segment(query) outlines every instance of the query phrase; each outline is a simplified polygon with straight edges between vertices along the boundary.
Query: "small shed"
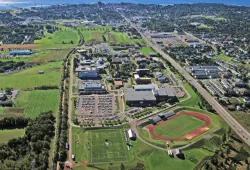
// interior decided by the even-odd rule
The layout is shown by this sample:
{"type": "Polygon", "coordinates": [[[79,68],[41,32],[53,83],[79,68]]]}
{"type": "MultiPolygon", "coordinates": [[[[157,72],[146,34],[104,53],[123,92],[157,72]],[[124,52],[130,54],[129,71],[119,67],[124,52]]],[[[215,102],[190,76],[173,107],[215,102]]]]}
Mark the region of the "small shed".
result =
{"type": "Polygon", "coordinates": [[[132,129],[129,129],[128,131],[128,135],[131,140],[135,140],[136,139],[136,135],[132,129]]]}
{"type": "Polygon", "coordinates": [[[40,70],[39,73],[40,74],[44,74],[44,70],[40,70]]]}

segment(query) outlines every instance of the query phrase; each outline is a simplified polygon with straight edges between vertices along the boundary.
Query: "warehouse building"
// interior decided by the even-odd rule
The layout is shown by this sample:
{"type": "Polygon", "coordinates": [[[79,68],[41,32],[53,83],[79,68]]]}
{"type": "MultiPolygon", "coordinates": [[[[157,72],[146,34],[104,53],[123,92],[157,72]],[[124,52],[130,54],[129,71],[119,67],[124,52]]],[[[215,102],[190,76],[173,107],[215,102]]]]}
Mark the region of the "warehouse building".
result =
{"type": "Polygon", "coordinates": [[[13,56],[18,55],[30,55],[33,53],[29,50],[12,50],[14,51],[10,51],[9,54],[10,55],[15,55],[13,56]]]}

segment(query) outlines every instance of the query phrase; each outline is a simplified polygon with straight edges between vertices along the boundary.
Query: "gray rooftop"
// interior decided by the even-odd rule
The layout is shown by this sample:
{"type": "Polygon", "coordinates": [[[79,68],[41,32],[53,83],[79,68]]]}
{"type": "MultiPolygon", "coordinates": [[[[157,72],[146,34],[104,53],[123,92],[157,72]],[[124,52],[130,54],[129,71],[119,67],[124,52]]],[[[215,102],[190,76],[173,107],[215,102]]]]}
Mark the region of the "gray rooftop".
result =
{"type": "Polygon", "coordinates": [[[125,97],[126,101],[149,101],[156,100],[156,99],[153,93],[151,92],[153,91],[136,91],[132,88],[129,88],[125,89],[125,97]]]}

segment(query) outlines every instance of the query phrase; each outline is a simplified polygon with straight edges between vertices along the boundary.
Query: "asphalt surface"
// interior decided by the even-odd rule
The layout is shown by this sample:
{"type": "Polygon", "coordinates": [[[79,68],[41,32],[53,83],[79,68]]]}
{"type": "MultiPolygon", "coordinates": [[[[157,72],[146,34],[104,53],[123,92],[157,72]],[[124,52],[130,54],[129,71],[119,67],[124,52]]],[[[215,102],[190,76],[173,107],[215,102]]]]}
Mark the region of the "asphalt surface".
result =
{"type": "Polygon", "coordinates": [[[179,72],[191,85],[197,89],[197,90],[204,98],[214,109],[231,127],[240,137],[243,140],[250,146],[250,133],[246,130],[232,117],[228,111],[215,100],[192,76],[190,76],[188,72],[183,68],[173,59],[168,55],[161,50],[158,46],[152,43],[148,37],[147,37],[141,32],[140,31],[135,24],[132,23],[129,19],[125,18],[127,22],[139,32],[144,40],[146,41],[148,45],[152,48],[164,58],[169,61],[174,68],[179,71],[179,72]]]}

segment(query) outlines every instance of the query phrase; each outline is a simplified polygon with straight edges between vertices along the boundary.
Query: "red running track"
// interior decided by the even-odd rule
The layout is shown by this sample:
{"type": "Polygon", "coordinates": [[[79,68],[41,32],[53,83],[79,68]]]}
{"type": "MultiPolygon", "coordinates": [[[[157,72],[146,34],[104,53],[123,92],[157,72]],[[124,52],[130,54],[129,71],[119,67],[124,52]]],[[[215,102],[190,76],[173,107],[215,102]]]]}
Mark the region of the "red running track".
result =
{"type": "Polygon", "coordinates": [[[194,112],[190,112],[182,111],[181,112],[169,118],[165,121],[158,122],[157,125],[153,125],[151,124],[145,127],[146,128],[147,128],[150,134],[156,139],[158,139],[166,141],[177,141],[186,139],[190,139],[189,140],[203,133],[209,129],[209,125],[211,124],[211,119],[207,116],[203,114],[194,112]],[[156,126],[166,123],[166,122],[171,120],[179,116],[184,115],[184,114],[190,116],[194,117],[201,120],[205,122],[205,125],[202,126],[182,136],[178,138],[165,138],[159,135],[155,134],[154,130],[156,126]]]}

